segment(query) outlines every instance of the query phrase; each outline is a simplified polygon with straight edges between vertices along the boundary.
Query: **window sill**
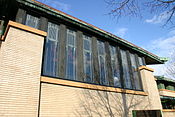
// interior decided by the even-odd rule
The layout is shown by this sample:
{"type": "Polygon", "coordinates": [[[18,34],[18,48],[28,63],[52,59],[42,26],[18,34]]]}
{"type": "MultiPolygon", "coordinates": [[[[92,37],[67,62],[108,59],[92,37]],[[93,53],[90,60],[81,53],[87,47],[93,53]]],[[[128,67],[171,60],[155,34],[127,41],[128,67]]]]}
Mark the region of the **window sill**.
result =
{"type": "Polygon", "coordinates": [[[159,89],[159,91],[164,91],[168,92],[175,93],[175,91],[166,89],[159,89]]]}
{"type": "Polygon", "coordinates": [[[161,111],[166,112],[175,112],[175,109],[164,109],[161,111]]]}
{"type": "Polygon", "coordinates": [[[128,94],[139,95],[147,96],[148,94],[146,92],[140,91],[129,90],[125,89],[110,87],[97,85],[84,83],[72,81],[60,79],[53,78],[42,76],[41,77],[41,82],[56,84],[68,86],[82,88],[90,89],[95,90],[107,91],[111,92],[122,93],[128,94]]]}

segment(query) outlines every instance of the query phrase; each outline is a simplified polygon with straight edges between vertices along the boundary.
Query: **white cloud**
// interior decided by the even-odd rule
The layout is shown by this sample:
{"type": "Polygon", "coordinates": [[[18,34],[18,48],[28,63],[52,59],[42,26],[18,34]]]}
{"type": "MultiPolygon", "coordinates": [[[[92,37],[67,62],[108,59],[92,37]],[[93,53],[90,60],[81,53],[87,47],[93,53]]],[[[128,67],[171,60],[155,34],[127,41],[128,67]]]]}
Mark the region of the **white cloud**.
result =
{"type": "Polygon", "coordinates": [[[154,40],[145,48],[148,50],[152,52],[161,57],[169,57],[170,60],[166,63],[162,65],[150,65],[151,68],[155,69],[154,75],[163,75],[169,77],[167,71],[167,66],[169,66],[170,62],[173,57],[172,58],[174,51],[175,53],[175,35],[174,31],[171,31],[167,38],[160,38],[156,40],[154,40]]]}
{"type": "Polygon", "coordinates": [[[69,10],[71,6],[68,4],[63,3],[58,1],[59,0],[37,0],[44,3],[50,6],[59,10],[68,11],[69,10]]]}
{"type": "Polygon", "coordinates": [[[169,32],[169,36],[175,35],[175,30],[173,30],[169,32]]]}
{"type": "Polygon", "coordinates": [[[154,15],[151,19],[146,19],[145,22],[155,24],[163,23],[165,21],[167,21],[165,20],[169,17],[170,13],[169,15],[168,12],[164,12],[158,15],[154,15]]]}
{"type": "Polygon", "coordinates": [[[118,28],[120,29],[116,29],[114,33],[116,35],[122,38],[124,38],[128,30],[127,28],[118,28]]]}
{"type": "Polygon", "coordinates": [[[164,76],[167,74],[166,69],[166,65],[149,65],[147,66],[154,69],[154,75],[159,76],[165,75],[164,76]]]}
{"type": "Polygon", "coordinates": [[[171,51],[175,49],[175,35],[165,38],[162,38],[155,40],[152,41],[151,44],[150,43],[148,47],[146,47],[146,48],[152,51],[156,54],[160,56],[165,56],[169,57],[171,55],[171,51]]]}

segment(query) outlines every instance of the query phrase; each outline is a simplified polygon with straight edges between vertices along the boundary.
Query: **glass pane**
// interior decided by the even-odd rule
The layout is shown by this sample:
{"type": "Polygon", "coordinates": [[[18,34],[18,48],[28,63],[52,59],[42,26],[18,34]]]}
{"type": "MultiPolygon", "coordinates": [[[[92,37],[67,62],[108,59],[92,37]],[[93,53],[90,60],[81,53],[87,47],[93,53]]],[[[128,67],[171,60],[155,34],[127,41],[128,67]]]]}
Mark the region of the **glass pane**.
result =
{"type": "Polygon", "coordinates": [[[84,67],[85,79],[83,79],[87,82],[92,82],[92,66],[91,51],[91,41],[89,37],[85,35],[83,35],[83,41],[84,55],[84,67]]]}
{"type": "Polygon", "coordinates": [[[26,25],[34,28],[38,28],[38,24],[39,20],[38,18],[31,15],[27,14],[26,23],[25,22],[26,25]]]}
{"type": "Polygon", "coordinates": [[[104,43],[100,41],[98,41],[98,54],[100,55],[104,55],[105,54],[104,43]]]}
{"type": "Polygon", "coordinates": [[[141,90],[141,84],[140,80],[137,66],[136,61],[135,55],[134,54],[130,54],[131,62],[131,67],[134,81],[134,88],[138,90],[141,90]]]}
{"type": "Polygon", "coordinates": [[[45,50],[44,59],[43,74],[48,76],[57,77],[58,77],[58,65],[59,61],[58,56],[58,48],[59,50],[58,45],[59,44],[52,41],[49,41],[49,39],[45,45],[45,50]]]}
{"type": "Polygon", "coordinates": [[[105,66],[105,62],[103,57],[101,55],[100,57],[100,75],[101,83],[105,85],[106,83],[107,85],[106,81],[106,77],[105,66]]]}
{"type": "Polygon", "coordinates": [[[144,66],[143,61],[141,57],[138,57],[139,62],[139,66],[143,66],[143,64],[144,66]]]}
{"type": "Polygon", "coordinates": [[[58,30],[58,25],[57,25],[53,23],[49,22],[48,25],[48,33],[47,37],[49,40],[58,41],[58,32],[59,28],[58,30]]]}
{"type": "Polygon", "coordinates": [[[100,80],[101,84],[106,85],[107,85],[108,81],[107,83],[106,75],[107,71],[106,72],[105,58],[105,52],[104,43],[100,41],[99,40],[97,44],[98,44],[97,48],[98,46],[98,54],[99,64],[100,76],[100,80]]]}
{"type": "Polygon", "coordinates": [[[75,32],[71,30],[68,29],[67,32],[67,54],[66,52],[67,56],[66,69],[66,77],[69,79],[75,80],[76,70],[76,56],[75,58],[76,53],[75,42],[76,37],[75,36],[75,32]]]}
{"type": "Polygon", "coordinates": [[[118,59],[116,53],[116,48],[114,46],[110,46],[111,61],[112,71],[112,73],[114,81],[114,86],[117,87],[121,87],[120,79],[120,75],[119,66],[118,59]]]}
{"type": "Polygon", "coordinates": [[[84,49],[86,50],[90,50],[91,45],[90,47],[90,41],[89,40],[85,40],[84,38],[84,49]]]}
{"type": "Polygon", "coordinates": [[[73,45],[74,47],[75,43],[75,39],[74,35],[70,34],[68,34],[68,43],[69,45],[73,45]]]}
{"type": "Polygon", "coordinates": [[[66,71],[67,75],[66,73],[68,79],[70,79],[74,80],[75,78],[75,49],[72,47],[68,46],[67,55],[67,67],[66,65],[67,73],[66,71]]]}
{"type": "Polygon", "coordinates": [[[84,54],[84,59],[85,63],[84,61],[85,69],[84,67],[85,77],[85,81],[90,82],[91,82],[92,78],[92,74],[91,61],[91,54],[88,52],[84,52],[85,56],[84,54]]]}
{"type": "Polygon", "coordinates": [[[127,88],[132,89],[131,80],[131,78],[129,72],[128,64],[126,51],[122,50],[121,51],[122,65],[123,69],[123,73],[124,83],[124,87],[127,88]]]}

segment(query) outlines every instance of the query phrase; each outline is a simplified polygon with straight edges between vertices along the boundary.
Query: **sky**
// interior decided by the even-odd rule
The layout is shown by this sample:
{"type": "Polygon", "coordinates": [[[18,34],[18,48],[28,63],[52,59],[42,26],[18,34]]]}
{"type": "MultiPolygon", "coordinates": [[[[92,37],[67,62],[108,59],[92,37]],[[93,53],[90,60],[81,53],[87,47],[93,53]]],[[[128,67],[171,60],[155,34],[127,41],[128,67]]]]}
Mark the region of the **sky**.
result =
{"type": "MultiPolygon", "coordinates": [[[[167,27],[163,27],[163,23],[167,17],[166,15],[161,15],[164,13],[156,14],[151,14],[143,11],[143,15],[142,19],[138,18],[133,18],[123,17],[122,19],[118,20],[114,17],[108,14],[110,11],[110,6],[106,4],[105,0],[37,0],[39,1],[49,5],[55,8],[75,17],[93,25],[102,29],[106,31],[114,34],[134,44],[147,50],[152,53],[157,55],[161,57],[167,57],[171,58],[173,50],[175,50],[175,29],[167,27]]],[[[168,65],[168,61],[165,65],[152,65],[148,67],[155,69],[154,75],[165,75],[166,77],[166,66],[168,65]]]]}

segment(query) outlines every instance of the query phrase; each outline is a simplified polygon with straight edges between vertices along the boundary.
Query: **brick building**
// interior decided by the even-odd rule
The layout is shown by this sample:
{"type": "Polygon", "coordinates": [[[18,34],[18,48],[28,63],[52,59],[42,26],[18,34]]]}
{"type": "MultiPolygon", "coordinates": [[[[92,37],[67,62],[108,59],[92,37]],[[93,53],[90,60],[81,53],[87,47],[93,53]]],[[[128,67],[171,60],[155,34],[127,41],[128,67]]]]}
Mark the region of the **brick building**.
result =
{"type": "Polygon", "coordinates": [[[64,117],[91,116],[95,117],[102,116],[106,117],[110,116],[115,117],[121,116],[138,117],[156,116],[161,117],[162,107],[159,94],[154,76],[153,75],[153,69],[147,67],[146,65],[155,64],[162,64],[165,62],[157,56],[123,39],[92,25],[50,7],[34,0],[1,0],[0,4],[1,6],[0,18],[1,22],[0,29],[1,34],[0,49],[0,78],[1,82],[0,89],[0,116],[7,117],[64,117]]]}

